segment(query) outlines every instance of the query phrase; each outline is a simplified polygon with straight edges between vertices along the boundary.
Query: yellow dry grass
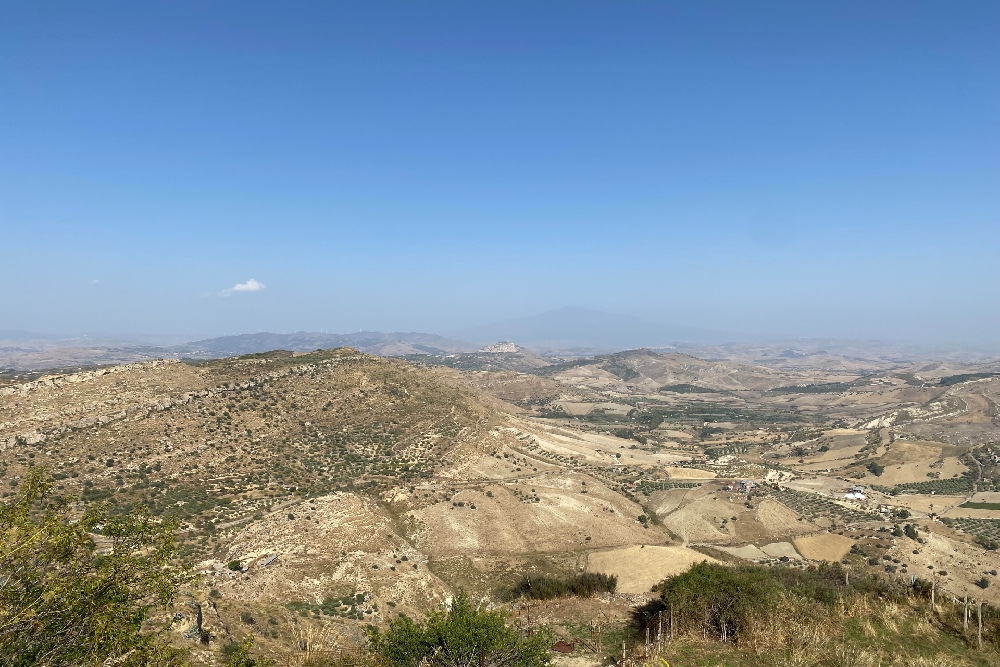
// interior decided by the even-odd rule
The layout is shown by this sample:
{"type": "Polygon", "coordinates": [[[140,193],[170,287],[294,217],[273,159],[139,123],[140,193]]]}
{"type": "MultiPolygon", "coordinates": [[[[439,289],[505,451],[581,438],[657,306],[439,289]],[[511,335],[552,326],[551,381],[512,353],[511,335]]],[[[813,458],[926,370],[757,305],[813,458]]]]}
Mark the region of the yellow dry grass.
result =
{"type": "Polygon", "coordinates": [[[629,547],[591,553],[588,558],[587,571],[618,576],[618,591],[625,593],[640,593],[649,592],[652,586],[666,578],[686,571],[691,565],[704,561],[714,562],[718,561],[692,549],[679,546],[633,546],[629,547]]]}
{"type": "MultiPolygon", "coordinates": [[[[951,508],[955,508],[966,500],[965,496],[943,495],[902,494],[891,498],[887,501],[894,506],[903,507],[912,511],[926,514],[931,513],[942,515],[951,508]]],[[[950,512],[947,516],[953,516],[950,512]]]]}
{"type": "Polygon", "coordinates": [[[950,478],[964,473],[968,468],[954,456],[942,457],[943,447],[938,443],[897,441],[890,446],[887,454],[878,459],[884,467],[884,472],[880,477],[866,476],[866,482],[889,486],[898,484],[927,481],[934,475],[942,479],[950,478]]]}
{"type": "Polygon", "coordinates": [[[804,558],[811,560],[818,560],[835,562],[840,560],[849,553],[854,541],[844,536],[828,533],[795,538],[793,542],[795,547],[804,558]]]}
{"type": "Polygon", "coordinates": [[[945,512],[941,515],[950,518],[992,519],[1000,519],[1000,510],[977,509],[956,507],[945,512]]]}

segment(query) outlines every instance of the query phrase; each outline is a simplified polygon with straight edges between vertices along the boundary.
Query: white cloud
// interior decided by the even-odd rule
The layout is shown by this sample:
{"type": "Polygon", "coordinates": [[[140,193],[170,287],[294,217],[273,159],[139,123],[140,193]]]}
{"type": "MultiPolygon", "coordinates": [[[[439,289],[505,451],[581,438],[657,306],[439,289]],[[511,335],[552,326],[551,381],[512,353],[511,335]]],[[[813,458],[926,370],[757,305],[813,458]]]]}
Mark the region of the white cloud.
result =
{"type": "Polygon", "coordinates": [[[235,293],[257,292],[262,291],[267,287],[262,283],[252,278],[243,283],[239,283],[228,289],[223,290],[220,292],[220,296],[230,296],[235,293]]]}

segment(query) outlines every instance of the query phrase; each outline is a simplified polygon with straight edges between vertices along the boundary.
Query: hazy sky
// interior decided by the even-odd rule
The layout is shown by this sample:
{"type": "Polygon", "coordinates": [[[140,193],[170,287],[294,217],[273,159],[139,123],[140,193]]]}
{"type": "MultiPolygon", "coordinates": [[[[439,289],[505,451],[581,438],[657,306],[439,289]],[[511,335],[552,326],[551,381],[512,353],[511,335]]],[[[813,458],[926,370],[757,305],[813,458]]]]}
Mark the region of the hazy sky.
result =
{"type": "Polygon", "coordinates": [[[0,11],[0,329],[119,331],[208,334],[256,331],[391,329],[444,331],[566,306],[584,306],[694,326],[760,333],[1000,342],[1000,2],[745,2],[513,2],[129,2],[3,2],[0,11]]]}

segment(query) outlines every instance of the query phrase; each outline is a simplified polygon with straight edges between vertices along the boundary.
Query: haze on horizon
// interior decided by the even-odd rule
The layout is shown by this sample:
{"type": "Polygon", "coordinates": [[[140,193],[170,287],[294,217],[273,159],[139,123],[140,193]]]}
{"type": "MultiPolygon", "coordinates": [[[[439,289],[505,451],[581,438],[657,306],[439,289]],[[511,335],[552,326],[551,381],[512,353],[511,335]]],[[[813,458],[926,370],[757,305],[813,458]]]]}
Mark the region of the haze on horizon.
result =
{"type": "Polygon", "coordinates": [[[1000,9],[995,2],[641,3],[553,2],[182,3],[8,3],[0,20],[0,330],[138,332],[194,337],[257,331],[454,331],[576,305],[680,326],[758,336],[813,336],[982,345],[1000,345],[1000,9]]]}

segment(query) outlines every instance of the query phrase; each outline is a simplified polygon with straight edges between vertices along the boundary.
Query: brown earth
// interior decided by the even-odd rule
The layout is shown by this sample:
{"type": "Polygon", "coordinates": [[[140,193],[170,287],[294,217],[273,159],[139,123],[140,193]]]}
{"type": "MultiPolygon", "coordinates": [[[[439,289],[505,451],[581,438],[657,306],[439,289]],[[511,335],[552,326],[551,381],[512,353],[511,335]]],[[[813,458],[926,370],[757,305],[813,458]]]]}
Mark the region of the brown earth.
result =
{"type": "Polygon", "coordinates": [[[813,535],[796,537],[793,542],[796,549],[808,560],[838,562],[848,554],[854,542],[851,538],[831,533],[822,533],[813,535]]]}

